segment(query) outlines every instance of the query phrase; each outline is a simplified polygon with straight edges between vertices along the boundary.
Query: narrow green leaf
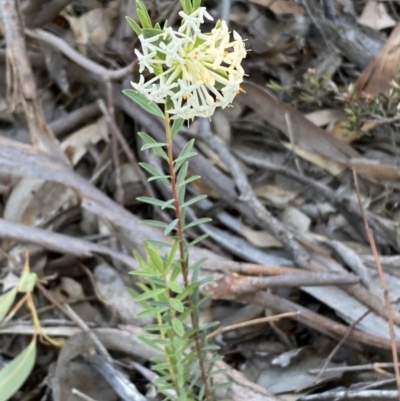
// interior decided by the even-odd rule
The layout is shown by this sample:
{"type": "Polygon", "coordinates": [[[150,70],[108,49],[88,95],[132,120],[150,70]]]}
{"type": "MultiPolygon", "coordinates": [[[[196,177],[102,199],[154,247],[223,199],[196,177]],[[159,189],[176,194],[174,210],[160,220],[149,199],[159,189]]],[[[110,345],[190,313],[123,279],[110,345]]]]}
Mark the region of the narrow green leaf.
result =
{"type": "Polygon", "coordinates": [[[167,227],[167,223],[159,221],[153,220],[141,220],[141,223],[145,224],[149,226],[158,227],[164,229],[167,227]]]}
{"type": "Polygon", "coordinates": [[[171,129],[171,134],[173,140],[179,132],[181,128],[182,127],[185,120],[181,118],[177,118],[175,119],[174,120],[171,129]]]}
{"type": "Polygon", "coordinates": [[[144,144],[141,149],[142,150],[152,149],[155,148],[159,147],[161,148],[167,144],[164,143],[147,143],[149,144],[144,144]]]}
{"type": "Polygon", "coordinates": [[[148,345],[154,349],[155,349],[162,352],[164,351],[162,342],[158,336],[156,339],[150,338],[148,337],[148,333],[147,336],[142,336],[144,335],[138,336],[139,340],[148,345]]]}
{"type": "Polygon", "coordinates": [[[197,282],[193,282],[183,290],[176,298],[182,301],[187,297],[198,287],[198,283],[197,282]]]}
{"type": "Polygon", "coordinates": [[[170,367],[170,364],[166,363],[162,363],[160,364],[152,365],[152,369],[159,372],[169,371],[170,367]]]}
{"type": "Polygon", "coordinates": [[[186,177],[189,165],[188,161],[184,162],[177,175],[176,181],[178,186],[181,185],[184,181],[186,177]]]}
{"type": "Polygon", "coordinates": [[[183,325],[180,321],[179,319],[175,318],[174,317],[171,321],[171,323],[175,332],[180,336],[183,336],[185,332],[183,325]]]}
{"type": "Polygon", "coordinates": [[[153,181],[158,180],[162,182],[167,185],[171,184],[170,183],[169,180],[170,176],[169,175],[165,175],[163,176],[156,176],[150,177],[148,178],[148,182],[152,182],[153,181]]]}
{"type": "Polygon", "coordinates": [[[175,229],[179,221],[180,220],[176,219],[174,220],[168,224],[164,231],[164,235],[168,235],[169,233],[175,229]]]}
{"type": "Polygon", "coordinates": [[[218,321],[212,321],[214,322],[210,322],[202,325],[200,328],[201,331],[205,330],[206,331],[217,326],[219,326],[220,322],[218,321]]]}
{"type": "Polygon", "coordinates": [[[169,309],[165,306],[161,306],[159,307],[155,307],[149,310],[145,310],[138,313],[136,315],[137,318],[148,317],[155,317],[169,309]]]}
{"type": "Polygon", "coordinates": [[[149,101],[145,96],[134,90],[128,89],[126,89],[122,92],[146,111],[150,113],[159,117],[164,118],[164,115],[162,111],[153,101],[149,101]]]}
{"type": "Polygon", "coordinates": [[[152,28],[152,23],[150,17],[146,8],[142,1],[138,0],[136,1],[137,9],[137,13],[141,23],[142,23],[143,28],[152,28]]]}
{"type": "Polygon", "coordinates": [[[139,163],[138,163],[141,167],[153,176],[159,177],[163,177],[163,173],[158,171],[152,166],[151,165],[146,163],[141,162],[139,163]]]}
{"type": "Polygon", "coordinates": [[[182,182],[176,185],[179,187],[182,186],[185,186],[190,183],[201,178],[201,176],[197,175],[193,175],[195,176],[190,177],[182,182]]]}
{"type": "Polygon", "coordinates": [[[146,331],[153,331],[164,332],[170,328],[171,327],[165,324],[163,325],[148,325],[143,328],[146,331]]]}
{"type": "Polygon", "coordinates": [[[203,0],[193,0],[193,9],[192,9],[193,11],[192,12],[196,11],[201,5],[201,1],[203,0]]]}
{"type": "Polygon", "coordinates": [[[168,157],[166,153],[162,148],[166,146],[168,144],[164,143],[158,143],[156,140],[146,133],[142,132],[137,133],[145,143],[142,147],[141,149],[142,151],[148,149],[153,149],[159,156],[168,161],[168,157]]]}
{"type": "Polygon", "coordinates": [[[161,207],[162,209],[169,208],[173,208],[173,206],[170,206],[173,204],[174,200],[172,199],[168,201],[163,201],[155,198],[147,197],[138,197],[137,200],[152,205],[161,207]]]}
{"type": "Polygon", "coordinates": [[[30,374],[34,366],[36,358],[36,340],[32,339],[31,343],[16,357],[3,368],[0,371],[0,401],[5,401],[10,399],[18,390],[26,380],[30,374]]]}
{"type": "Polygon", "coordinates": [[[126,19],[128,23],[132,29],[137,35],[138,37],[142,32],[142,28],[138,25],[136,21],[134,21],[131,17],[127,16],[126,19]]]}
{"type": "Polygon", "coordinates": [[[200,201],[207,198],[207,195],[199,195],[187,201],[181,205],[181,208],[187,207],[200,201]]]}
{"type": "Polygon", "coordinates": [[[192,140],[188,141],[180,153],[178,157],[174,162],[175,162],[175,166],[174,166],[176,173],[180,167],[186,159],[188,154],[190,154],[193,148],[195,141],[193,138],[192,140]]]}
{"type": "Polygon", "coordinates": [[[168,287],[173,291],[178,294],[181,294],[183,291],[183,289],[180,284],[176,282],[170,281],[171,282],[167,282],[168,287]]]}
{"type": "Polygon", "coordinates": [[[18,287],[18,291],[21,292],[31,292],[33,291],[38,278],[36,273],[29,272],[27,271],[23,271],[20,280],[18,287]]]}
{"type": "Polygon", "coordinates": [[[150,299],[157,299],[158,296],[165,293],[165,288],[159,288],[161,289],[157,289],[143,293],[139,295],[135,298],[135,301],[139,302],[150,299]]]}
{"type": "Polygon", "coordinates": [[[14,301],[16,297],[17,292],[16,288],[12,288],[12,289],[5,293],[0,296],[0,324],[6,316],[14,301]]]}
{"type": "MultiPolygon", "coordinates": [[[[172,246],[167,259],[167,262],[166,262],[168,266],[172,266],[173,262],[174,262],[175,256],[179,247],[179,243],[178,240],[175,240],[173,246],[172,246]]],[[[173,279],[172,281],[174,281],[173,279]]]]}
{"type": "MultiPolygon", "coordinates": [[[[183,186],[178,187],[178,197],[179,203],[181,206],[184,202],[186,193],[186,186],[182,185],[183,186]]],[[[184,210],[185,209],[182,209],[182,213],[184,210]]]]}
{"type": "Polygon", "coordinates": [[[175,298],[171,298],[169,301],[171,306],[177,311],[182,313],[184,310],[184,306],[181,301],[175,298]]]}
{"type": "Polygon", "coordinates": [[[184,227],[185,229],[193,227],[199,225],[207,223],[212,221],[212,219],[210,218],[200,218],[190,223],[184,227]]]}
{"type": "Polygon", "coordinates": [[[193,241],[190,244],[189,242],[189,247],[195,246],[197,244],[210,236],[208,235],[210,234],[206,233],[198,237],[193,241]]]}

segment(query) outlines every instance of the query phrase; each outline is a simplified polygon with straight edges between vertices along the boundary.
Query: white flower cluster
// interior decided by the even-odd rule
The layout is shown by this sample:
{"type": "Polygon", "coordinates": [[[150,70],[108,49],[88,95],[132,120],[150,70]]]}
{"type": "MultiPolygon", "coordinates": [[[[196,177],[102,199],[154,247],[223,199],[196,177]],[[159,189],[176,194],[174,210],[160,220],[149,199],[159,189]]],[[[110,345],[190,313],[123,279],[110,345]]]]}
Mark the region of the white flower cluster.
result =
{"type": "Polygon", "coordinates": [[[202,33],[199,26],[204,23],[204,18],[214,20],[203,6],[190,15],[180,12],[182,19],[182,24],[178,31],[174,31],[171,27],[166,28],[160,33],[145,39],[143,32],[139,37],[142,47],[142,54],[136,48],[135,52],[138,58],[141,74],[145,69],[156,75],[146,83],[144,76],[140,76],[139,84],[132,82],[133,88],[153,102],[165,104],[170,98],[169,108],[167,112],[184,119],[192,119],[196,116],[209,117],[214,113],[216,107],[224,108],[232,103],[235,96],[242,91],[240,85],[243,80],[244,71],[241,65],[242,60],[246,55],[246,50],[241,36],[234,31],[232,41],[225,21],[218,21],[211,33],[202,33]]]}

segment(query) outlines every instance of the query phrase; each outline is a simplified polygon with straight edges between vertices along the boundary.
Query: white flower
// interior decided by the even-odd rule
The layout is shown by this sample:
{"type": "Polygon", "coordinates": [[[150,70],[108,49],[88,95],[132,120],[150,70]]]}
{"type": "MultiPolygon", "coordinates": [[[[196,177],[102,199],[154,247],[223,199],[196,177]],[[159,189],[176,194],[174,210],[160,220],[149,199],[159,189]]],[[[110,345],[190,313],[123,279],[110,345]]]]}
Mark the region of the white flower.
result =
{"type": "Polygon", "coordinates": [[[232,41],[225,21],[219,21],[210,33],[202,33],[200,28],[205,19],[214,20],[202,6],[190,15],[180,12],[182,23],[178,31],[174,31],[171,27],[166,28],[158,34],[147,38],[143,33],[139,37],[142,47],[142,53],[135,49],[139,64],[140,74],[146,69],[155,76],[146,82],[142,74],[138,83],[132,83],[133,87],[140,93],[146,96],[149,100],[166,105],[167,112],[178,117],[186,119],[192,119],[197,116],[208,117],[214,113],[216,107],[224,108],[231,104],[235,96],[242,91],[239,85],[243,82],[244,71],[241,65],[242,60],[246,57],[246,50],[242,39],[238,33],[234,31],[232,41]]]}

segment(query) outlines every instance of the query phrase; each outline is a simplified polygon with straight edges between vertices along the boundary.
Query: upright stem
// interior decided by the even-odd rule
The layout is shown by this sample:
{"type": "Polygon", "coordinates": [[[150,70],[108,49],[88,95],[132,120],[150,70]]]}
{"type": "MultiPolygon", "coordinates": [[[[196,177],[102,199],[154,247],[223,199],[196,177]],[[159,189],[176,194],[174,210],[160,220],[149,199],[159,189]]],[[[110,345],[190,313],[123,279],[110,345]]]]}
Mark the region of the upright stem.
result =
{"type": "MultiPolygon", "coordinates": [[[[177,227],[177,233],[179,245],[180,261],[184,285],[185,288],[190,285],[189,276],[189,268],[188,257],[185,249],[184,226],[184,222],[182,218],[181,207],[179,202],[174,163],[172,138],[169,115],[166,110],[164,114],[164,118],[166,134],[168,160],[171,186],[172,196],[174,200],[174,204],[176,219],[178,220],[177,227]]],[[[190,315],[192,326],[195,330],[194,338],[195,346],[200,368],[201,378],[205,388],[204,396],[207,401],[211,401],[211,397],[203,355],[201,351],[201,342],[198,331],[199,327],[195,312],[192,312],[190,315]]],[[[187,299],[188,305],[190,308],[193,304],[192,298],[190,294],[187,299]]]]}

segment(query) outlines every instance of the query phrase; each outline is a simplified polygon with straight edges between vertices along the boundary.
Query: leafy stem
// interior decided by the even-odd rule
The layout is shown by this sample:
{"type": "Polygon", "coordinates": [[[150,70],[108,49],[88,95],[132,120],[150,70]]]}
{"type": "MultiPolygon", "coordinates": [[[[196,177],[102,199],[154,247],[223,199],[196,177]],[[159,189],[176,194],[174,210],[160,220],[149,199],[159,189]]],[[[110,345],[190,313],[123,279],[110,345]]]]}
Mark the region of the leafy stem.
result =
{"type": "MultiPolygon", "coordinates": [[[[180,202],[177,185],[175,165],[175,162],[173,154],[173,140],[171,130],[169,114],[165,108],[164,114],[164,118],[166,134],[166,143],[172,196],[174,203],[175,214],[177,221],[177,227],[176,225],[179,248],[179,254],[181,270],[185,289],[190,286],[188,256],[184,232],[185,223],[180,202]]],[[[199,331],[199,324],[196,312],[193,307],[192,309],[193,303],[192,296],[190,292],[187,297],[187,306],[192,310],[190,314],[191,323],[194,330],[194,344],[200,369],[201,378],[205,391],[204,390],[205,401],[211,401],[211,394],[207,377],[206,365],[202,351],[202,346],[199,331]]]]}

